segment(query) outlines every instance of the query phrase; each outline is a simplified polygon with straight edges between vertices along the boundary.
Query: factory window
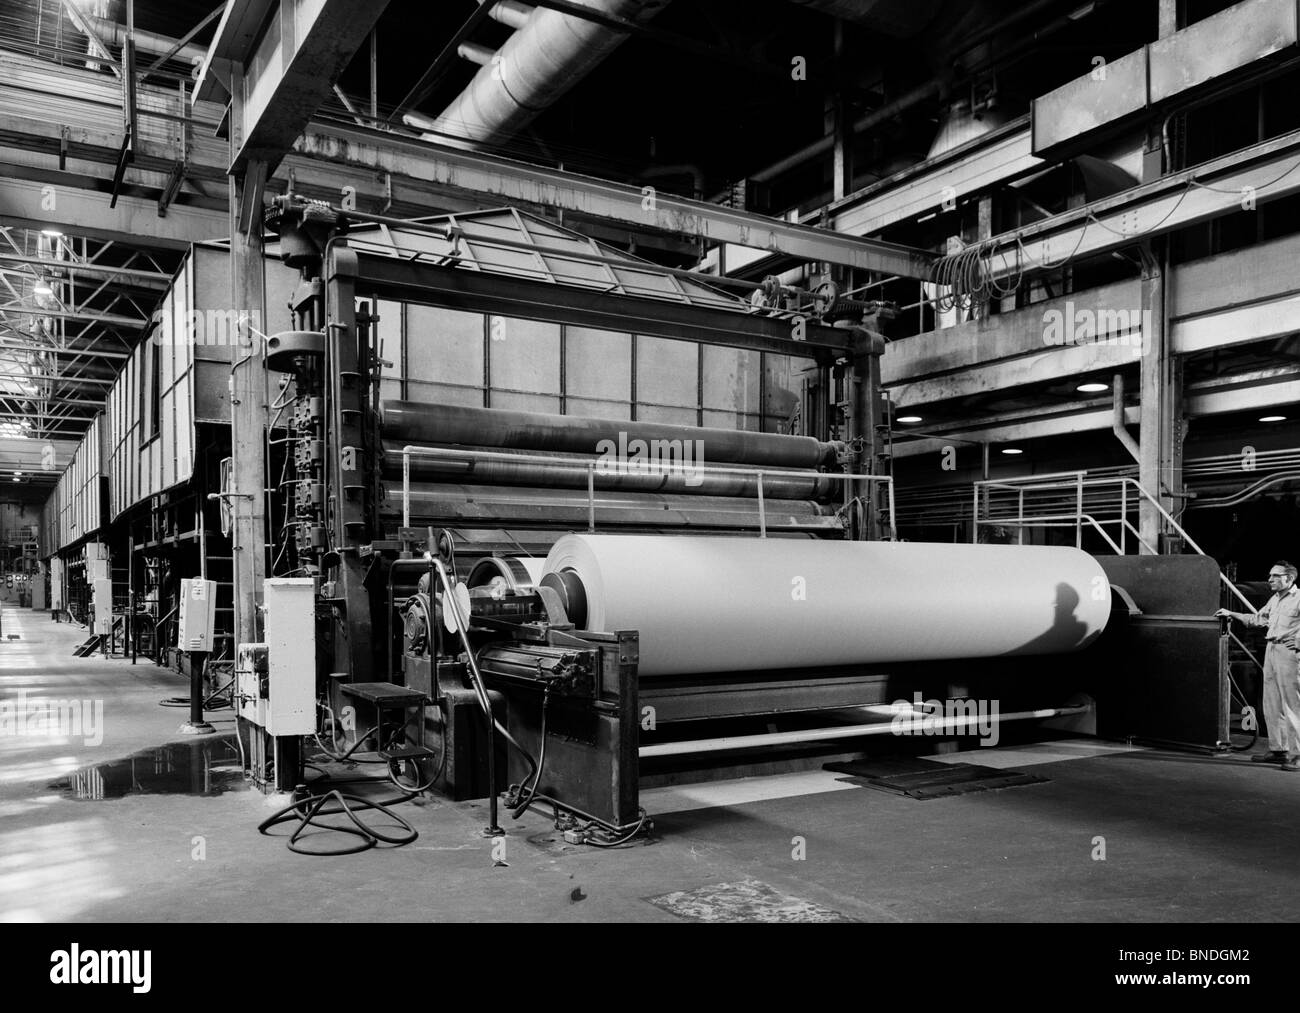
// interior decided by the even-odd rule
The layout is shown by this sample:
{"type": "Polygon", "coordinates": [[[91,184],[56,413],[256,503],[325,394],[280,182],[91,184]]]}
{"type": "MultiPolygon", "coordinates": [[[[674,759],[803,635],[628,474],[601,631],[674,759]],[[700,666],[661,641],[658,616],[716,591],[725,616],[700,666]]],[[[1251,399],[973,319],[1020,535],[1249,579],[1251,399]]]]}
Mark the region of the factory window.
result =
{"type": "Polygon", "coordinates": [[[764,410],[763,431],[789,433],[797,422],[797,411],[802,402],[804,371],[816,367],[813,360],[773,354],[767,354],[765,358],[764,410]]]}
{"type": "Polygon", "coordinates": [[[488,347],[491,407],[523,406],[518,398],[503,397],[502,393],[549,395],[547,399],[532,399],[528,403],[549,404],[553,407],[527,409],[559,412],[558,397],[560,393],[560,325],[551,323],[494,316],[488,319],[488,347]]]}
{"type": "Polygon", "coordinates": [[[484,405],[486,318],[481,314],[410,304],[406,307],[406,329],[407,395],[411,400],[473,406],[484,405]]]}
{"type": "Polygon", "coordinates": [[[762,354],[755,351],[715,346],[704,346],[703,351],[702,387],[703,391],[703,425],[711,427],[750,430],[760,429],[760,398],[762,354]]]}
{"type": "Polygon", "coordinates": [[[160,426],[161,372],[161,354],[163,342],[147,340],[143,347],[140,389],[140,409],[141,429],[140,437],[142,444],[158,435],[160,426]]]}
{"type": "Polygon", "coordinates": [[[631,334],[601,330],[569,325],[564,329],[565,393],[565,413],[585,417],[629,419],[632,394],[631,334]]]}
{"type": "Polygon", "coordinates": [[[380,400],[397,400],[403,398],[402,379],[404,372],[403,315],[405,307],[403,303],[381,300],[377,304],[379,319],[377,326],[378,355],[381,360],[392,363],[392,367],[380,365],[380,400]]]}
{"type": "Polygon", "coordinates": [[[652,337],[638,336],[636,346],[636,391],[637,417],[642,420],[693,425],[698,424],[699,392],[699,346],[695,343],[652,337]]]}

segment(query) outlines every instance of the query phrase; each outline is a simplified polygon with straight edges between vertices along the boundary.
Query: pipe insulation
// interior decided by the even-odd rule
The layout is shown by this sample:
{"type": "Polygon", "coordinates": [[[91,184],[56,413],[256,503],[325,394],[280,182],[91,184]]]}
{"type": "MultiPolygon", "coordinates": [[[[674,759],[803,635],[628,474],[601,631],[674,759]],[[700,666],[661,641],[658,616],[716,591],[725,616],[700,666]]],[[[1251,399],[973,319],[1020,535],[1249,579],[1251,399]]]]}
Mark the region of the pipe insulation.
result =
{"type": "Polygon", "coordinates": [[[932,661],[1075,652],[1092,642],[1106,628],[1112,595],[1106,574],[1090,555],[1069,547],[793,540],[686,536],[567,535],[558,540],[547,557],[543,582],[559,590],[570,604],[570,617],[579,627],[599,632],[640,631],[639,675],[649,677],[717,672],[932,661]]]}
{"type": "Polygon", "coordinates": [[[630,461],[641,455],[664,462],[688,459],[695,464],[731,463],[788,468],[811,468],[834,461],[835,446],[807,437],[711,428],[702,428],[638,421],[602,419],[508,410],[433,404],[399,400],[382,403],[382,434],[385,439],[412,445],[446,444],[592,454],[630,461]]]}

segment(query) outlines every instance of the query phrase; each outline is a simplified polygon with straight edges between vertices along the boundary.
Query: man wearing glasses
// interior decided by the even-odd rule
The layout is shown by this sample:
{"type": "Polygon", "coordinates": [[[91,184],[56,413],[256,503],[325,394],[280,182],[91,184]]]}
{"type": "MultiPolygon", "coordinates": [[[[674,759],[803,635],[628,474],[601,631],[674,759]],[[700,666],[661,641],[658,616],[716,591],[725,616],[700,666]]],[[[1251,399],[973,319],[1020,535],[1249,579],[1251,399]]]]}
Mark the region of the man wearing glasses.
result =
{"type": "Polygon", "coordinates": [[[1300,771],[1300,642],[1296,639],[1300,631],[1300,588],[1296,587],[1297,566],[1280,560],[1270,568],[1268,579],[1273,595],[1257,615],[1233,612],[1220,608],[1215,616],[1235,618],[1252,627],[1266,627],[1267,646],[1264,663],[1263,707],[1271,751],[1251,757],[1254,762],[1279,763],[1283,771],[1300,771]]]}

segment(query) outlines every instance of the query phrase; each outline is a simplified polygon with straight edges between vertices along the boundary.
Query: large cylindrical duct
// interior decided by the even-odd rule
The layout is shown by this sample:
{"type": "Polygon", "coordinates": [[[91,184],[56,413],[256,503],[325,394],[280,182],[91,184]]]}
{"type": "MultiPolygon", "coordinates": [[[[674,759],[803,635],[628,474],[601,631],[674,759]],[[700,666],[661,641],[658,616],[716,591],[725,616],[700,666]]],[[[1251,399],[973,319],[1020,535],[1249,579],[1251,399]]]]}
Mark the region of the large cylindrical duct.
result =
{"type": "MultiPolygon", "coordinates": [[[[429,139],[446,142],[448,136],[483,145],[502,144],[580,81],[628,38],[628,33],[550,9],[535,8],[522,27],[500,49],[490,65],[482,68],[462,93],[434,120],[414,113],[404,116],[406,124],[435,134],[429,139]]],[[[664,7],[670,0],[573,0],[600,13],[644,24],[664,7]]]]}

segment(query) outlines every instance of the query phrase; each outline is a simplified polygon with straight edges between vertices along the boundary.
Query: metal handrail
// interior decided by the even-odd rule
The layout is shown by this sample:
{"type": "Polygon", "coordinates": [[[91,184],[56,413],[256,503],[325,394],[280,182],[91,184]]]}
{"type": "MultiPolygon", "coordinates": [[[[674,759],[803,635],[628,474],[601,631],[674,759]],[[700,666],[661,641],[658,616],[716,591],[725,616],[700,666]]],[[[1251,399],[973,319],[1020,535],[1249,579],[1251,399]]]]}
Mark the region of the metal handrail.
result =
{"type": "MultiPolygon", "coordinates": [[[[766,537],[766,501],[764,490],[764,477],[787,477],[887,483],[890,541],[897,538],[895,486],[893,476],[835,472],[813,472],[782,469],[763,469],[740,467],[720,467],[701,464],[692,468],[694,472],[713,475],[754,475],[757,479],[757,503],[759,515],[760,537],[766,537]]],[[[410,528],[410,465],[412,456],[418,456],[459,460],[495,460],[518,462],[523,458],[534,464],[571,467],[581,462],[574,459],[545,455],[521,455],[482,450],[407,445],[402,448],[403,492],[403,528],[410,528]]],[[[595,532],[595,477],[599,461],[591,460],[585,462],[587,474],[588,531],[595,532]]]]}
{"type": "MultiPolygon", "coordinates": [[[[977,541],[980,524],[997,524],[1001,526],[1033,526],[1032,520],[1027,524],[1023,514],[1023,498],[1025,490],[1034,491],[1044,489],[1076,489],[1076,503],[1082,508],[1082,489],[1118,485],[1122,494],[1121,517],[1117,519],[1121,532],[1131,529],[1141,545],[1154,555],[1155,549],[1141,537],[1139,532],[1128,520],[1127,490],[1131,486],[1139,496],[1151,504],[1179,537],[1200,556],[1209,556],[1162,505],[1134,477],[1121,475],[1088,478],[1086,470],[1040,476],[1024,476],[1012,479],[980,480],[974,482],[973,536],[977,541]],[[996,520],[981,520],[979,515],[980,493],[981,489],[1003,488],[1017,493],[1019,497],[1016,522],[1005,518],[996,520]],[[1062,482],[1057,481],[1041,482],[1043,478],[1054,479],[1069,476],[1072,481],[1062,482]]],[[[1232,593],[1254,613],[1258,611],[1232,581],[1220,570],[1219,579],[1232,593]]],[[[1081,526],[1076,537],[1077,544],[1081,542],[1081,526]]],[[[1073,515],[1081,520],[1084,515],[1078,513],[1073,515]]],[[[1114,547],[1113,541],[1106,539],[1114,547]]],[[[1118,549],[1119,554],[1126,554],[1118,549]]]]}

